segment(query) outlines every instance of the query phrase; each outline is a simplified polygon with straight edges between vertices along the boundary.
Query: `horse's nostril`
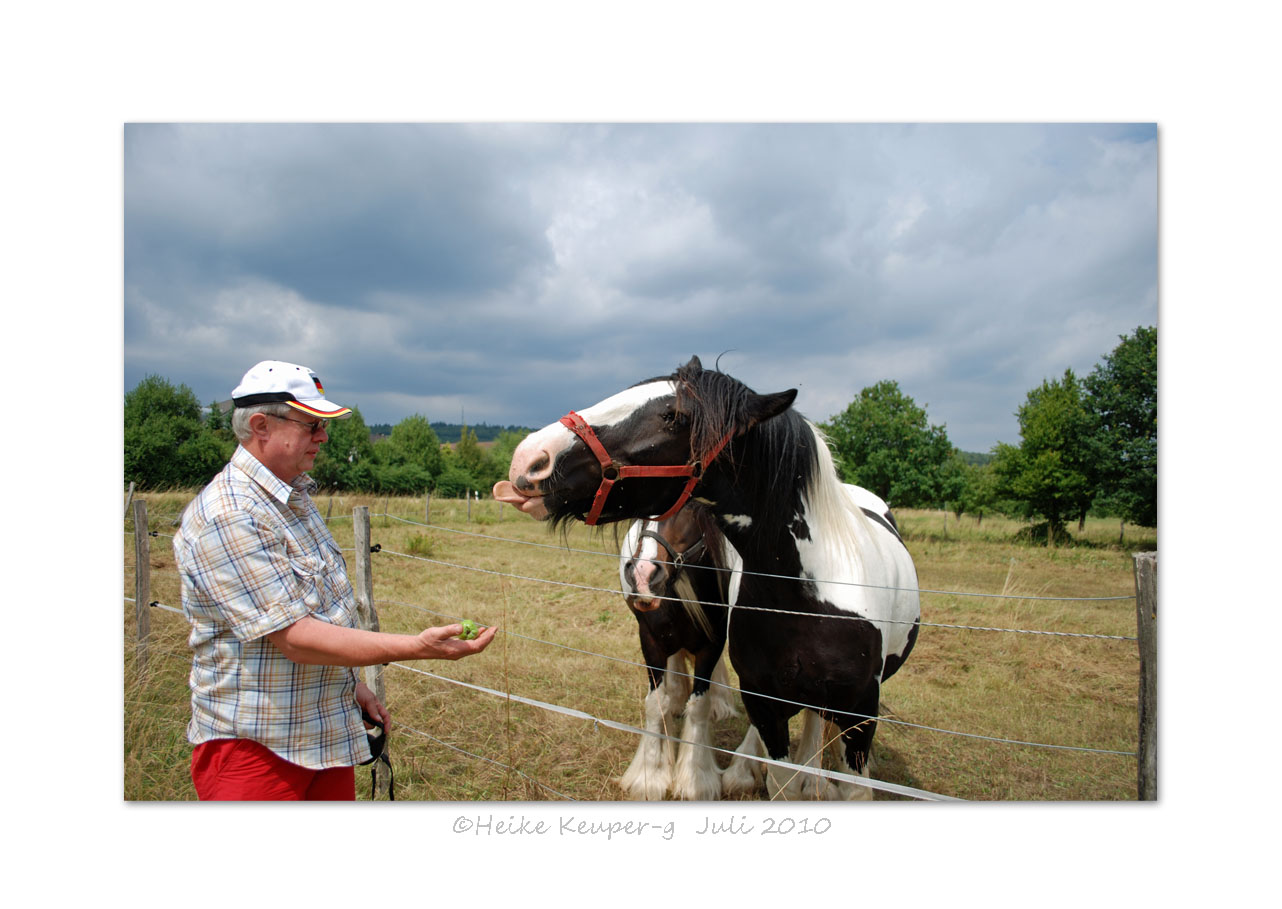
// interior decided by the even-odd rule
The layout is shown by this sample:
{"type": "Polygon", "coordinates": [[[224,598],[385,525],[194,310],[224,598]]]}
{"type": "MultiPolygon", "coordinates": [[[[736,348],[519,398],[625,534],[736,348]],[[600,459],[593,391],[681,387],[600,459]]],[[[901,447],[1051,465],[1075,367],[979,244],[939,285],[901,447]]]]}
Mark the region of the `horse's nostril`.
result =
{"type": "Polygon", "coordinates": [[[543,475],[550,468],[550,457],[547,452],[543,452],[527,467],[527,474],[537,476],[543,475]]]}

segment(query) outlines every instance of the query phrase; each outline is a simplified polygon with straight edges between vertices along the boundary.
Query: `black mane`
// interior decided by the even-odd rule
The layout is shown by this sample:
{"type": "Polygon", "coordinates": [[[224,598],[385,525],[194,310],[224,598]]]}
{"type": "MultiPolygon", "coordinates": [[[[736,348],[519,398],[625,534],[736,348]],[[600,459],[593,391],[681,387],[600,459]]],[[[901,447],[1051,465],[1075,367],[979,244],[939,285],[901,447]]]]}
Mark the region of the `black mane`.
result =
{"type": "Polygon", "coordinates": [[[758,515],[758,523],[765,526],[788,527],[797,511],[800,497],[809,486],[819,467],[816,445],[821,443],[803,416],[791,407],[774,418],[753,425],[747,412],[750,397],[756,393],[740,381],[723,373],[686,366],[670,377],[678,383],[678,407],[691,418],[691,449],[703,457],[729,432],[744,435],[746,444],[732,444],[719,456],[718,463],[730,472],[735,484],[742,488],[750,500],[764,505],[768,511],[758,515]]]}

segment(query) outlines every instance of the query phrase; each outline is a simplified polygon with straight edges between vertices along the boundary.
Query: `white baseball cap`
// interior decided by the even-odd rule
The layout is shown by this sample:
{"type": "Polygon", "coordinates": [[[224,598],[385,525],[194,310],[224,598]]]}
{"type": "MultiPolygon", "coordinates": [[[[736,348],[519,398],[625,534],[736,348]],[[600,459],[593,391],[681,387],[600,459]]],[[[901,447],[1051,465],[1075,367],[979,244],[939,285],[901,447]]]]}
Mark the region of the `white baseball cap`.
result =
{"type": "Polygon", "coordinates": [[[234,407],[246,407],[269,403],[285,403],[307,414],[328,419],[341,419],[351,415],[351,410],[326,399],[321,381],[310,368],[280,361],[270,360],[258,363],[247,372],[231,395],[234,407]]]}

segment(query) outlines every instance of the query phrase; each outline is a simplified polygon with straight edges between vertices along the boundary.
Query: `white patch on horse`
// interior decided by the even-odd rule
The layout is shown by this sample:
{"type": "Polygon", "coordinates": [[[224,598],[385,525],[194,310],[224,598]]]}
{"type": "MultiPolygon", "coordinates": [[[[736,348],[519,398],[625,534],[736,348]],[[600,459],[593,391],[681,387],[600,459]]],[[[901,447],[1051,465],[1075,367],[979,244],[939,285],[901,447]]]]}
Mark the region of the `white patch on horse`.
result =
{"type": "Polygon", "coordinates": [[[612,426],[625,420],[652,400],[667,396],[675,396],[677,386],[671,381],[667,380],[640,385],[620,392],[578,413],[590,425],[601,428],[612,426]]]}
{"type": "Polygon", "coordinates": [[[882,514],[888,509],[879,497],[859,487],[827,479],[836,475],[822,433],[810,423],[818,441],[817,450],[820,462],[814,480],[803,496],[801,517],[807,524],[809,539],[794,537],[802,567],[802,577],[815,583],[817,596],[842,611],[867,618],[881,631],[883,662],[888,653],[903,653],[910,630],[919,615],[915,570],[906,549],[888,531],[872,522],[861,509],[866,506],[882,514]]]}
{"type": "Polygon", "coordinates": [[[746,735],[736,751],[735,756],[722,775],[722,794],[726,799],[755,793],[762,782],[764,764],[752,758],[766,758],[766,749],[758,731],[755,726],[749,724],[746,735]]]}
{"type": "Polygon", "coordinates": [[[670,710],[671,699],[662,685],[652,690],[645,701],[646,730],[657,735],[642,735],[635,756],[619,782],[627,798],[634,800],[663,800],[671,784],[673,757],[673,743],[657,736],[670,734],[672,714],[670,710]]]}
{"type": "Polygon", "coordinates": [[[751,526],[753,522],[751,517],[747,515],[726,515],[723,519],[729,524],[738,528],[745,530],[751,526]]]}
{"type": "Polygon", "coordinates": [[[715,665],[712,677],[712,682],[709,693],[712,699],[712,707],[711,718],[714,722],[728,719],[738,716],[738,713],[723,656],[715,665]]]}
{"type": "Polygon", "coordinates": [[[619,783],[628,798],[634,800],[664,800],[672,784],[675,746],[671,739],[658,737],[659,735],[677,737],[675,717],[683,711],[689,698],[692,685],[687,673],[686,652],[680,651],[669,657],[662,683],[651,691],[645,700],[646,730],[657,735],[643,735],[633,760],[619,783]]]}
{"type": "Polygon", "coordinates": [[[658,542],[651,536],[642,537],[642,533],[653,533],[658,531],[658,522],[650,521],[642,522],[638,521],[633,524],[625,539],[625,551],[632,553],[631,558],[620,560],[620,577],[625,596],[640,596],[649,597],[655,592],[650,589],[650,579],[653,575],[656,560],[663,560],[666,556],[660,556],[658,542]],[[632,566],[632,581],[629,580],[627,568],[632,566]]]}
{"type": "Polygon", "coordinates": [[[721,792],[720,770],[717,765],[712,750],[706,746],[711,744],[710,710],[712,706],[711,698],[704,694],[690,697],[686,706],[685,722],[682,729],[682,743],[679,748],[672,783],[673,794],[677,799],[700,801],[719,799],[721,792]]]}

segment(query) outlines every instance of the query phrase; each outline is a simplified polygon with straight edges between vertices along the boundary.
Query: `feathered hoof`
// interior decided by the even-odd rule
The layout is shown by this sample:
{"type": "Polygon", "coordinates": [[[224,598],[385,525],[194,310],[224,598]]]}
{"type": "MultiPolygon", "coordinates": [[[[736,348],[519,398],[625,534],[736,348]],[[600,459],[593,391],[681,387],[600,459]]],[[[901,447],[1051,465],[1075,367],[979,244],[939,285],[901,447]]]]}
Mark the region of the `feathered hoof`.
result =
{"type": "Polygon", "coordinates": [[[753,795],[759,792],[762,777],[758,763],[737,758],[721,775],[721,789],[723,798],[734,798],[753,795]]]}
{"type": "Polygon", "coordinates": [[[622,790],[626,800],[639,801],[660,801],[665,800],[670,786],[670,778],[660,774],[628,774],[616,781],[622,790]]]}
{"type": "Polygon", "coordinates": [[[848,783],[841,783],[836,786],[837,791],[833,798],[850,801],[874,801],[874,791],[872,787],[848,783]]]}
{"type": "Polygon", "coordinates": [[[691,768],[689,772],[678,772],[672,788],[673,799],[689,801],[707,801],[720,800],[722,791],[721,773],[715,766],[711,768],[691,768]]]}
{"type": "Polygon", "coordinates": [[[767,797],[773,801],[796,801],[813,800],[813,795],[807,797],[804,790],[803,779],[805,774],[771,766],[766,773],[766,781],[767,797]]]}

